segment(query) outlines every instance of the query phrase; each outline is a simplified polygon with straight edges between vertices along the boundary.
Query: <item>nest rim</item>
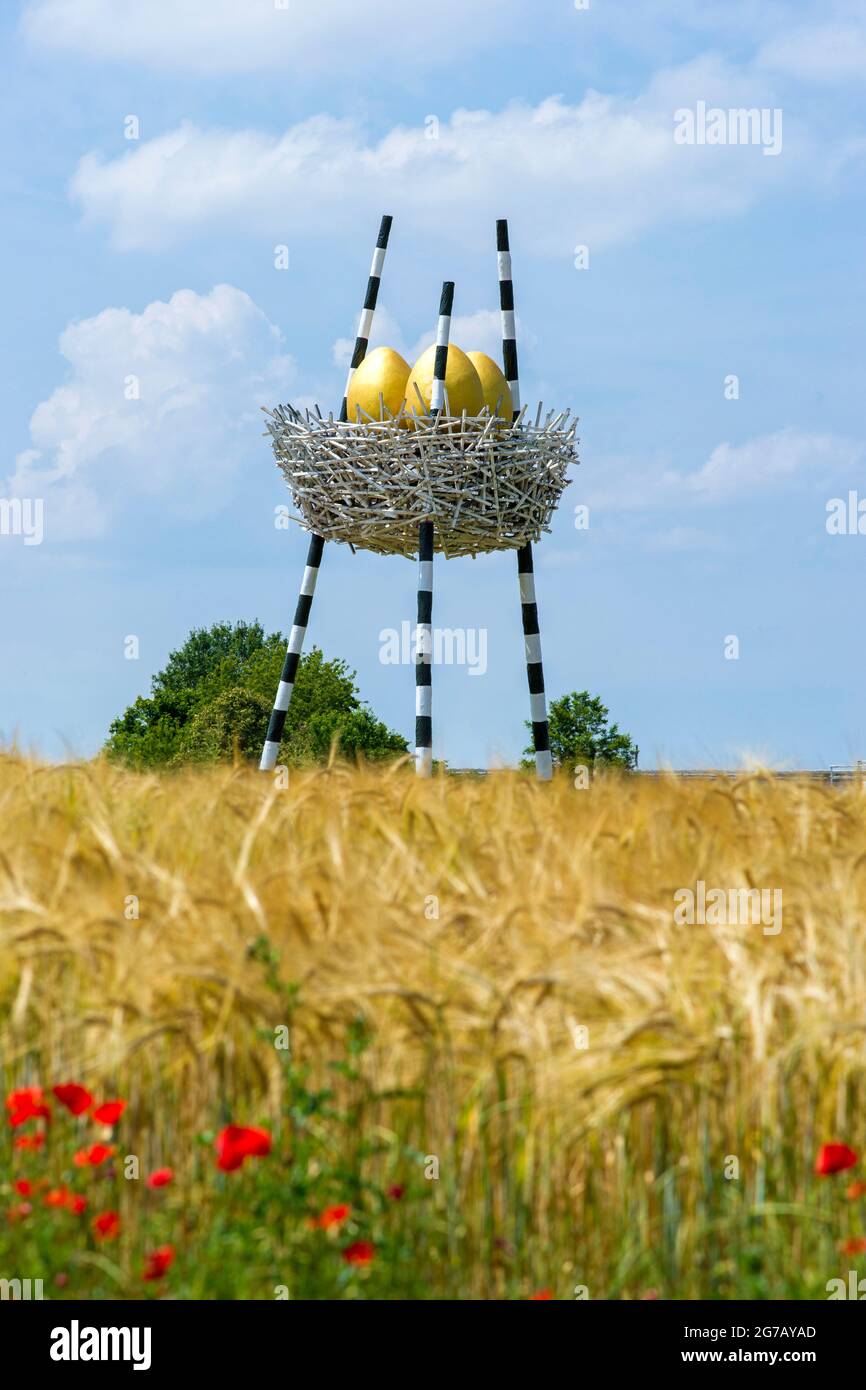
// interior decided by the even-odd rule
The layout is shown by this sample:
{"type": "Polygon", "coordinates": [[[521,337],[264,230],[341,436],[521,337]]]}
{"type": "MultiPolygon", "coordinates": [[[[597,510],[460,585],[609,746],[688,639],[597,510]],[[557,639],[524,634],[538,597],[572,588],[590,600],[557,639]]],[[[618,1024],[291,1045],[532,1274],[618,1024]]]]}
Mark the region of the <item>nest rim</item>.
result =
{"type": "Polygon", "coordinates": [[[516,549],[550,531],[550,521],[566,486],[568,466],[579,463],[576,434],[578,419],[570,410],[550,410],[542,422],[543,405],[539,405],[534,422],[526,420],[526,406],[511,423],[485,408],[476,416],[450,414],[435,415],[402,410],[397,416],[384,407],[379,419],[359,412],[354,422],[288,405],[265,410],[276,462],[292,494],[302,527],[325,538],[381,554],[417,555],[419,521],[434,521],[434,548],[448,557],[516,549]]]}

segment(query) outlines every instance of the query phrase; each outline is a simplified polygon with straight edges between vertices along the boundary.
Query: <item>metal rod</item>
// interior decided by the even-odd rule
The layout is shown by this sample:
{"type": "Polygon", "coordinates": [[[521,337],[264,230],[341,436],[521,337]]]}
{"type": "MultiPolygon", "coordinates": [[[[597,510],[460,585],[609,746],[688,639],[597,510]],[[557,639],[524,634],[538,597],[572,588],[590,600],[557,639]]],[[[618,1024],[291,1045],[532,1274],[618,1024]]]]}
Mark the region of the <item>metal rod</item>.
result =
{"type": "MultiPolygon", "coordinates": [[[[532,544],[528,540],[517,552],[517,559],[531,719],[537,776],[539,780],[549,780],[552,775],[552,763],[535,584],[532,544]]],[[[497,251],[503,348],[503,369],[512,394],[513,429],[521,414],[512,266],[507,219],[499,219],[497,223],[497,251]]]]}
{"type": "MultiPolygon", "coordinates": [[[[276,764],[289,706],[292,696],[296,672],[300,660],[325,541],[320,535],[312,533],[295,615],[259,767],[261,771],[272,771],[276,764]]],[[[348,417],[348,392],[354,372],[366,354],[392,222],[391,215],[384,215],[381,220],[356,341],[341,408],[340,420],[346,422],[348,417]]],[[[316,405],[317,416],[321,421],[321,412],[316,405]]]]}
{"type": "MultiPolygon", "coordinates": [[[[417,621],[415,642],[416,662],[416,773],[420,776],[430,776],[432,771],[432,667],[433,647],[432,624],[434,525],[432,517],[419,522],[419,568],[417,598],[417,621]]],[[[454,289],[454,282],[445,281],[442,287],[438,317],[430,413],[436,419],[447,402],[445,389],[454,289]]]]}

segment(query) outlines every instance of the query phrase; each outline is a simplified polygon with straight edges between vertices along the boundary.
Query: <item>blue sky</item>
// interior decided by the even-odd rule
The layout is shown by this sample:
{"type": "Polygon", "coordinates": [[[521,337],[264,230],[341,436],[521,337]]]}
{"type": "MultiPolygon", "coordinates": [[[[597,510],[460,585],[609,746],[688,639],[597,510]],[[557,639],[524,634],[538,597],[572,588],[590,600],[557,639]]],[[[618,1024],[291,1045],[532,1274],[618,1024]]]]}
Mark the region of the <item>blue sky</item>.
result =
{"type": "MultiPolygon", "coordinates": [[[[43,499],[43,543],[0,533],[0,733],[52,757],[95,752],[114,716],[139,693],[192,626],[245,617],[288,631],[307,542],[300,529],[276,530],[273,510],[289,499],[261,431],[260,406],[286,400],[338,404],[380,213],[395,215],[376,336],[410,353],[433,328],[441,280],[456,280],[454,342],[495,352],[498,334],[494,218],[511,220],[524,398],[577,411],[581,462],[535,558],[548,695],[589,687],[640,744],[642,765],[735,765],[754,756],[779,767],[823,766],[866,756],[865,652],[854,616],[859,607],[866,537],[826,533],[827,502],[857,489],[865,499],[863,392],[866,17],[861,3],[625,0],[440,0],[433,30],[402,0],[275,5],[274,0],[156,0],[128,9],[105,0],[32,0],[2,7],[4,297],[0,498],[43,499]],[[781,112],[782,146],[677,144],[674,113],[700,104],[781,112]],[[574,529],[575,504],[590,506],[589,530],[574,529]],[[275,269],[274,246],[289,246],[289,270],[275,269]],[[589,269],[575,269],[575,246],[589,247],[589,269]],[[123,655],[129,634],[139,637],[139,660],[123,655]],[[724,658],[729,635],[739,638],[739,660],[724,658]],[[138,140],[125,139],[127,116],[138,118],[138,140]],[[728,376],[739,378],[739,398],[725,398],[728,376]]],[[[453,666],[434,670],[434,750],[455,765],[480,766],[520,752],[528,709],[514,557],[436,561],[434,624],[487,629],[488,669],[483,678],[453,666]]],[[[308,639],[349,661],[377,714],[412,737],[414,670],[380,664],[380,632],[414,616],[415,564],[327,546],[308,639]]]]}

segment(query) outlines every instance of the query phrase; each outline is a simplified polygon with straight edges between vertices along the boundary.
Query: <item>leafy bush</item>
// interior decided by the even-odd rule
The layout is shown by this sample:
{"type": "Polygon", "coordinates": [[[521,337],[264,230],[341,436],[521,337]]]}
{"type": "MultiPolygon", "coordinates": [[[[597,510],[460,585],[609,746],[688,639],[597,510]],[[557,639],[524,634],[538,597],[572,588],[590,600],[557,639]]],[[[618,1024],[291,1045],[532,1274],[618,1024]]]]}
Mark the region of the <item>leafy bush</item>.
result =
{"type": "Polygon", "coordinates": [[[241,687],[235,687],[224,692],[200,708],[191,721],[181,732],[180,746],[172,761],[176,763],[199,761],[223,761],[238,758],[253,758],[260,754],[266,733],[271,706],[264,698],[241,687]]]}
{"type": "MultiPolygon", "coordinates": [[[[284,660],[287,639],[280,633],[266,635],[260,624],[218,623],[209,628],[193,630],[181,649],[171,653],[164,669],[153,677],[150,697],[140,697],[112,723],[105,749],[109,757],[138,769],[179,765],[188,761],[230,761],[237,757],[253,760],[260,754],[284,660]]],[[[336,739],[343,754],[378,759],[403,755],[409,749],[404,738],[384,725],[361,700],[353,671],[340,659],[327,660],[315,646],[299,663],[280,752],[280,761],[289,764],[326,761],[336,739]]]]}
{"type": "MultiPolygon", "coordinates": [[[[554,762],[570,772],[579,765],[591,768],[599,764],[630,769],[637,767],[638,750],[628,734],[620,732],[617,723],[609,724],[609,711],[598,696],[592,697],[587,690],[568,694],[552,701],[549,707],[549,724],[550,748],[554,762]]],[[[524,750],[525,756],[533,755],[534,749],[530,746],[524,750]]],[[[527,720],[527,729],[533,726],[527,720]]]]}

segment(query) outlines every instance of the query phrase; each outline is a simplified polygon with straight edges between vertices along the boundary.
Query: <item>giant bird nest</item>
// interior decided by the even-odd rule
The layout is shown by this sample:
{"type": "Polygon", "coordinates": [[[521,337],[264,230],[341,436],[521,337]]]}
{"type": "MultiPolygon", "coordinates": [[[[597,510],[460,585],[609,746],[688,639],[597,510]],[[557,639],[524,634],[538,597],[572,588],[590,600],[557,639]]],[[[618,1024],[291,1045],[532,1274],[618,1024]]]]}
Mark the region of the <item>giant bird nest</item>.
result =
{"type": "Polygon", "coordinates": [[[569,424],[570,411],[542,415],[541,405],[533,422],[527,422],[524,410],[512,426],[485,410],[478,417],[419,414],[344,422],[307,410],[303,414],[289,405],[265,412],[277,462],[289,486],[303,526],[323,537],[382,554],[417,555],[419,521],[433,520],[435,547],[450,557],[519,547],[549,531],[550,520],[567,482],[568,465],[576,460],[576,417],[569,424]]]}

